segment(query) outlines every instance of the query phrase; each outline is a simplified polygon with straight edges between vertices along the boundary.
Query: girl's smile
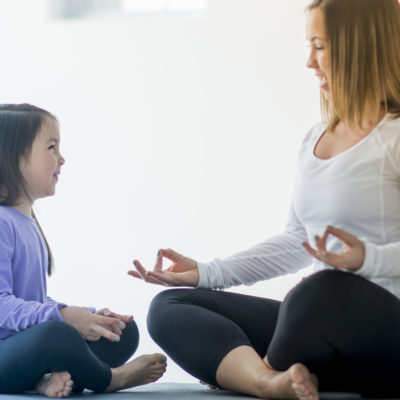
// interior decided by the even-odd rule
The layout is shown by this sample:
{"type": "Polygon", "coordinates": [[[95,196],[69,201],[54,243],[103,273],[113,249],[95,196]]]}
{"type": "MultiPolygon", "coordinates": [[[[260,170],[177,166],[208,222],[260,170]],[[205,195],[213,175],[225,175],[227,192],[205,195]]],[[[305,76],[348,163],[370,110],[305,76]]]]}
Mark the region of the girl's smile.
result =
{"type": "Polygon", "coordinates": [[[21,160],[21,171],[24,177],[27,194],[29,195],[29,201],[33,202],[37,199],[55,194],[55,186],[58,181],[61,168],[65,161],[59,150],[60,140],[60,135],[58,125],[56,121],[49,118],[45,118],[39,133],[33,143],[31,151],[27,158],[21,160]]]}

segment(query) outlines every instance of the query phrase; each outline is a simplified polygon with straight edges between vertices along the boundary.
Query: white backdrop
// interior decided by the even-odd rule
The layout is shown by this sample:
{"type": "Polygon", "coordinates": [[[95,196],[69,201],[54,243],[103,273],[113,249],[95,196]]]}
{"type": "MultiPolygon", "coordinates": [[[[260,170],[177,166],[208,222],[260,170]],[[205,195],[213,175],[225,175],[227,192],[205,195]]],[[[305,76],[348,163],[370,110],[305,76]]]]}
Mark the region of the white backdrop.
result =
{"type": "MultiPolygon", "coordinates": [[[[147,334],[145,321],[149,302],[162,287],[149,286],[126,275],[134,257],[151,267],[159,248],[170,247],[201,261],[226,256],[280,232],[284,226],[291,194],[297,151],[306,132],[319,118],[319,92],[317,79],[305,67],[307,52],[304,29],[304,0],[210,0],[207,14],[145,15],[123,19],[114,17],[89,20],[52,20],[48,18],[48,2],[44,0],[0,0],[1,61],[0,66],[0,102],[29,102],[47,108],[58,116],[61,124],[62,151],[67,161],[62,170],[56,196],[36,202],[36,210],[56,258],[56,273],[49,281],[49,295],[70,304],[107,306],[121,313],[133,313],[141,331],[140,353],[160,351],[147,334]]],[[[280,299],[308,271],[233,291],[280,299]]],[[[170,362],[164,381],[193,382],[192,378],[170,362]]]]}

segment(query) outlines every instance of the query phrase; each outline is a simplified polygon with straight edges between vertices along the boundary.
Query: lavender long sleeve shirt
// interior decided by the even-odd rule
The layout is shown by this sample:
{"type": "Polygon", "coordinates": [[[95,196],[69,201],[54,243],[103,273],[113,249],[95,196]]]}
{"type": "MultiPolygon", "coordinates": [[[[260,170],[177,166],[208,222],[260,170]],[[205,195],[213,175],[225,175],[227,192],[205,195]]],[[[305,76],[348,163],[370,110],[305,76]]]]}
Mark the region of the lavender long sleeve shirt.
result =
{"type": "Polygon", "coordinates": [[[35,220],[10,207],[0,206],[0,341],[32,326],[50,320],[63,320],[58,309],[66,306],[47,297],[46,273],[48,266],[48,254],[46,246],[37,226],[35,220]]]}

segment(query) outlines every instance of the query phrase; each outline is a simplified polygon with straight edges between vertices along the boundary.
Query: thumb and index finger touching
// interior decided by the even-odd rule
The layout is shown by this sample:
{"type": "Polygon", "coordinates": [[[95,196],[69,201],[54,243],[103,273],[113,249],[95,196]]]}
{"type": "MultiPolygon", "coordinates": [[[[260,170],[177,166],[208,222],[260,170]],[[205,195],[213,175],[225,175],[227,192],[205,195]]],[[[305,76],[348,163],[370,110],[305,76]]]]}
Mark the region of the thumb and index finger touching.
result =
{"type": "MultiPolygon", "coordinates": [[[[182,256],[178,253],[173,250],[168,248],[169,249],[160,249],[157,254],[156,261],[153,270],[155,273],[162,272],[163,264],[163,256],[173,262],[177,262],[182,256]]],[[[143,266],[139,260],[135,259],[133,263],[137,271],[131,270],[127,272],[134,277],[143,279],[147,274],[147,270],[143,266]]]]}
{"type": "Polygon", "coordinates": [[[354,235],[342,229],[328,225],[327,229],[326,230],[326,234],[331,234],[341,240],[345,243],[349,245],[355,244],[355,243],[360,240],[354,235]]]}

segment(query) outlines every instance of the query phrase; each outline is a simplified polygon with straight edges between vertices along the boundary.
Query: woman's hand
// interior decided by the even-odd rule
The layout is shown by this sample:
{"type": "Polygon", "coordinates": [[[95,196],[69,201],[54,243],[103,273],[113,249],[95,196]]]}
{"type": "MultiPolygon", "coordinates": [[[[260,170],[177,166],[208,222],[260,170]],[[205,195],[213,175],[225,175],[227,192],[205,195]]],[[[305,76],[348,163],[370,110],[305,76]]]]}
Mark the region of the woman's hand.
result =
{"type": "Polygon", "coordinates": [[[344,230],[330,226],[328,226],[323,236],[322,237],[316,236],[315,241],[316,249],[312,248],[306,241],[303,244],[308,253],[319,260],[337,269],[344,269],[354,271],[358,270],[363,265],[365,257],[365,246],[363,242],[353,235],[344,230]],[[327,239],[330,234],[340,239],[343,243],[343,251],[339,253],[334,253],[326,251],[326,243],[327,239]]]}
{"type": "Polygon", "coordinates": [[[199,273],[196,261],[180,254],[171,249],[162,249],[158,252],[155,266],[153,271],[147,271],[138,260],[134,260],[134,264],[137,271],[131,270],[127,273],[132,276],[143,280],[150,283],[168,286],[186,286],[197,287],[199,280],[199,273]],[[163,257],[168,259],[174,263],[171,266],[165,270],[162,269],[163,257]]]}
{"type": "Polygon", "coordinates": [[[76,307],[73,306],[69,307],[65,307],[58,309],[64,321],[78,330],[78,331],[85,340],[92,341],[96,341],[102,337],[103,337],[113,342],[119,342],[122,331],[125,327],[125,323],[120,318],[116,318],[109,316],[94,314],[82,307],[76,307]]]}

